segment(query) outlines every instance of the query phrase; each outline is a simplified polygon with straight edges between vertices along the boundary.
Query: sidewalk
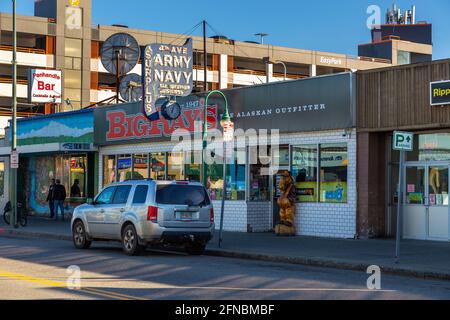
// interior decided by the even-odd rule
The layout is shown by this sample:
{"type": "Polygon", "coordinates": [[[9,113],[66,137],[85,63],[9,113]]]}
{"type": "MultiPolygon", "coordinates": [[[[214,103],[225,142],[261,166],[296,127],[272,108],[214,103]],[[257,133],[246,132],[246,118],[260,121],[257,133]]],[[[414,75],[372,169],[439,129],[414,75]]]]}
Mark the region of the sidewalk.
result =
{"type": "MultiPolygon", "coordinates": [[[[395,240],[345,240],[298,237],[287,238],[283,237],[277,237],[271,233],[263,234],[256,234],[224,232],[222,248],[218,248],[218,232],[208,246],[207,255],[279,262],[344,269],[364,271],[371,265],[377,265],[381,267],[383,272],[425,278],[433,278],[450,280],[450,243],[413,241],[403,240],[401,246],[401,262],[397,265],[394,260],[395,240]]],[[[30,218],[28,227],[15,229],[0,222],[0,235],[31,237],[35,238],[65,240],[71,240],[69,222],[58,222],[35,218],[30,218]]]]}

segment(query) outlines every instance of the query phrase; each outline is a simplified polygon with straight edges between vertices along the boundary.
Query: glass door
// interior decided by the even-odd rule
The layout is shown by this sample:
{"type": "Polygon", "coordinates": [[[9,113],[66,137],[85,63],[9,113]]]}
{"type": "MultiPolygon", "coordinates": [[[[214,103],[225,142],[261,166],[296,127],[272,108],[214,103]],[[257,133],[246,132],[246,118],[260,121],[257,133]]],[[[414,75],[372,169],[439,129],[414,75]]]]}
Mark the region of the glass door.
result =
{"type": "Polygon", "coordinates": [[[426,189],[427,185],[425,184],[427,172],[425,166],[407,165],[405,169],[405,185],[406,189],[404,202],[403,219],[403,237],[409,239],[416,239],[425,240],[427,237],[427,223],[426,214],[428,202],[426,195],[426,189]]]}
{"type": "Polygon", "coordinates": [[[404,205],[403,234],[404,238],[410,239],[447,241],[450,239],[449,234],[449,163],[434,163],[430,162],[425,164],[407,164],[405,168],[405,198],[404,205]]]}
{"type": "Polygon", "coordinates": [[[428,238],[431,240],[449,240],[449,205],[448,207],[449,197],[448,189],[449,181],[449,166],[430,165],[428,168],[428,185],[429,183],[428,192],[428,238]]]}

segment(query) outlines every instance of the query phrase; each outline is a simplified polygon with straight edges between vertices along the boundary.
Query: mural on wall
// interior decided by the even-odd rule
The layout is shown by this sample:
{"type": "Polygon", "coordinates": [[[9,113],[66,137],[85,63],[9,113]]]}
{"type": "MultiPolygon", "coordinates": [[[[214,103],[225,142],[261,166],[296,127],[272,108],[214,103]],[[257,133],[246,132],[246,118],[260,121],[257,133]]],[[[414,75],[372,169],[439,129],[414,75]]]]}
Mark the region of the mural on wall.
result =
{"type": "Polygon", "coordinates": [[[94,134],[93,123],[93,116],[92,111],[88,112],[79,112],[73,113],[69,112],[68,115],[53,117],[38,117],[33,119],[33,121],[26,119],[18,121],[17,134],[17,142],[18,146],[39,144],[52,143],[63,143],[67,142],[86,143],[92,143],[94,134]]]}

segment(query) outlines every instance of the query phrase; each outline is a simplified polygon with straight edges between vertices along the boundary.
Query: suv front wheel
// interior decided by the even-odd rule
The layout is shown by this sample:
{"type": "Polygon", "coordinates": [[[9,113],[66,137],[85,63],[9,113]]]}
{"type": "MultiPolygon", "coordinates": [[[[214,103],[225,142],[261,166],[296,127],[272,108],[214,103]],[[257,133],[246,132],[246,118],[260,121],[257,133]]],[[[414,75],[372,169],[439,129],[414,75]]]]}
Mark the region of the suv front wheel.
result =
{"type": "Polygon", "coordinates": [[[122,244],[123,250],[127,255],[132,256],[136,256],[142,253],[142,251],[146,248],[138,243],[138,236],[136,230],[134,226],[130,224],[125,227],[122,233],[122,244]]]}

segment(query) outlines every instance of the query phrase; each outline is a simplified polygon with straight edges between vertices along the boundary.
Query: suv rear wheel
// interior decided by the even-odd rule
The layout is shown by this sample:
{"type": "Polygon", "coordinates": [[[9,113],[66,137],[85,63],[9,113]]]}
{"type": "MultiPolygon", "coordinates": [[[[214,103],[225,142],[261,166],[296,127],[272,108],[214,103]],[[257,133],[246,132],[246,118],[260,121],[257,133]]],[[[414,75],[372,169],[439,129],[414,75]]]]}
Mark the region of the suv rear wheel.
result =
{"type": "Polygon", "coordinates": [[[127,255],[131,256],[135,256],[141,254],[145,247],[139,244],[138,240],[138,236],[136,230],[134,226],[130,224],[125,227],[122,233],[122,244],[123,250],[127,255]]]}
{"type": "Polygon", "coordinates": [[[78,249],[87,249],[91,246],[92,242],[87,239],[87,235],[86,232],[85,227],[82,221],[76,221],[73,227],[72,234],[74,246],[78,249]]]}
{"type": "Polygon", "coordinates": [[[185,245],[185,249],[188,254],[193,255],[203,255],[205,251],[206,245],[207,244],[199,243],[189,243],[185,245]]]}

